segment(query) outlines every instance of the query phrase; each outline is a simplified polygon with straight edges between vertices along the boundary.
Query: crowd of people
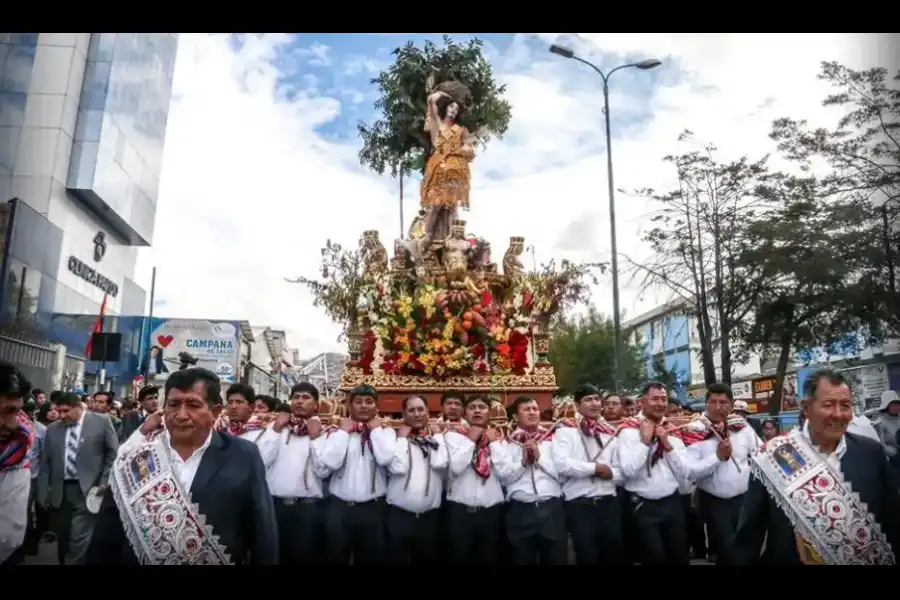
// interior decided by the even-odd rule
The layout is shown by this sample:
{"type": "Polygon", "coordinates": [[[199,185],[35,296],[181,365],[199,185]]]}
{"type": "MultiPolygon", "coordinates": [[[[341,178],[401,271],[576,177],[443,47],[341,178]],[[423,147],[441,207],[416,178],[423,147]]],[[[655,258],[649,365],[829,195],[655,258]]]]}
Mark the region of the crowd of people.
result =
{"type": "MultiPolygon", "coordinates": [[[[661,383],[649,381],[634,402],[585,384],[575,392],[573,410],[548,426],[535,399],[522,395],[507,404],[508,425],[496,426],[492,399],[482,394],[443,393],[440,419],[431,418],[425,397],[405,397],[398,423],[379,415],[377,390],[364,384],[347,393],[345,417],[309,383],[295,384],[286,405],[237,383],[223,391],[217,375],[197,367],[170,373],[163,389],[144,387],[134,407],[100,391],[91,397],[34,390],[14,365],[0,362],[0,563],[19,564],[47,536],[55,536],[60,564],[567,564],[572,553],[577,564],[689,564],[692,554],[723,564],[895,564],[894,549],[900,549],[900,496],[883,443],[848,430],[855,418],[848,384],[832,370],[816,373],[803,385],[803,425],[782,436],[767,422],[761,440],[726,384],[709,385],[704,412],[685,416],[661,383]]],[[[884,412],[895,415],[900,403],[889,402],[884,412]]]]}

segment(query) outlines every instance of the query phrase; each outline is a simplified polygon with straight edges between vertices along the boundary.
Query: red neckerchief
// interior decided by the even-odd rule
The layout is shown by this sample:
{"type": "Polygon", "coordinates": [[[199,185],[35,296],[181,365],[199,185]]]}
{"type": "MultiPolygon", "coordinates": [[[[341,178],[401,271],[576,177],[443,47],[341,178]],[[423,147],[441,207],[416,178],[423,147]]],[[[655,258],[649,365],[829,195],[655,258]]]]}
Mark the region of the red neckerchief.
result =
{"type": "Polygon", "coordinates": [[[0,434],[0,472],[9,471],[19,468],[28,468],[30,464],[28,459],[29,452],[35,438],[35,426],[23,411],[17,413],[17,430],[0,434]]]}
{"type": "MultiPolygon", "coordinates": [[[[659,442],[658,438],[654,435],[651,439],[651,446],[655,445],[648,466],[648,470],[652,468],[665,454],[665,450],[659,442]]],[[[626,429],[639,429],[641,422],[647,418],[642,416],[640,417],[632,417],[627,419],[620,425],[619,430],[626,429]]],[[[682,430],[676,429],[668,432],[670,435],[683,440],[682,430]]],[[[657,425],[664,426],[667,418],[663,417],[657,425]]]]}
{"type": "Polygon", "coordinates": [[[586,437],[593,438],[601,449],[604,447],[601,436],[603,434],[614,436],[616,432],[603,418],[592,419],[585,417],[581,419],[580,426],[581,431],[586,437]]]}
{"type": "MultiPolygon", "coordinates": [[[[543,441],[548,431],[538,426],[534,431],[528,431],[519,427],[512,435],[511,439],[516,442],[522,444],[533,441],[538,442],[543,441]]],[[[524,457],[525,463],[529,465],[534,464],[537,457],[535,453],[532,449],[526,448],[524,457]]]]}
{"type": "Polygon", "coordinates": [[[408,437],[409,442],[417,446],[426,458],[428,458],[431,451],[438,449],[439,445],[436,439],[432,436],[431,431],[426,428],[419,429],[413,429],[408,437]]]}
{"type": "MultiPolygon", "coordinates": [[[[491,473],[490,452],[489,443],[486,436],[483,433],[475,443],[475,448],[472,459],[472,467],[475,473],[485,481],[490,477],[491,473]]],[[[455,431],[463,436],[468,437],[468,429],[464,427],[455,431]]]]}
{"type": "Polygon", "coordinates": [[[244,422],[238,422],[227,419],[223,419],[219,421],[217,428],[217,433],[227,433],[235,437],[251,432],[262,430],[264,428],[261,417],[254,415],[244,422]]]}
{"type": "Polygon", "coordinates": [[[350,432],[351,433],[356,433],[360,434],[360,441],[363,455],[365,452],[366,447],[374,454],[371,437],[371,430],[366,423],[362,423],[356,422],[350,432]]]}
{"type": "Polygon", "coordinates": [[[308,427],[306,419],[300,418],[292,415],[288,424],[289,430],[293,435],[300,436],[308,436],[309,434],[308,427]]]}

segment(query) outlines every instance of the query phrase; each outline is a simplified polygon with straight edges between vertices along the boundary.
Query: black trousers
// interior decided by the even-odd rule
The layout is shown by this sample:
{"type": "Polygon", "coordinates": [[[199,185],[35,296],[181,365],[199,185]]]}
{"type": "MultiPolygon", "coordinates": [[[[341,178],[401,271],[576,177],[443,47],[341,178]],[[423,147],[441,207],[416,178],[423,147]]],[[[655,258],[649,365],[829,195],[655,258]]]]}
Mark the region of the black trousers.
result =
{"type": "Polygon", "coordinates": [[[643,564],[663,564],[686,565],[690,564],[684,508],[680,495],[676,492],[669,496],[655,500],[643,498],[637,494],[631,493],[632,515],[640,549],[640,559],[643,564]]]}
{"type": "Polygon", "coordinates": [[[439,508],[422,513],[413,513],[395,506],[389,506],[387,517],[387,542],[389,558],[392,564],[403,565],[426,565],[433,566],[441,563],[440,541],[441,527],[441,514],[439,508]]]}
{"type": "Polygon", "coordinates": [[[681,499],[685,516],[685,523],[689,549],[698,557],[705,557],[707,553],[706,533],[705,533],[703,521],[698,510],[693,503],[693,494],[682,494],[681,499]]]}
{"type": "Polygon", "coordinates": [[[595,498],[582,498],[566,501],[565,509],[567,528],[571,537],[577,565],[623,565],[628,563],[624,543],[622,514],[618,497],[614,495],[595,498]]]}
{"type": "Polygon", "coordinates": [[[700,505],[700,513],[705,523],[709,538],[710,550],[715,549],[717,556],[717,564],[725,565],[730,564],[731,557],[730,552],[732,542],[737,526],[744,494],[731,498],[720,498],[698,489],[700,505]]]}
{"type": "Polygon", "coordinates": [[[280,544],[280,565],[310,565],[319,562],[317,558],[321,547],[323,520],[323,500],[316,498],[283,498],[273,497],[280,544]]]}
{"type": "Polygon", "coordinates": [[[447,562],[456,565],[499,565],[503,559],[502,552],[505,547],[504,524],[504,507],[502,503],[487,508],[467,506],[456,502],[446,502],[446,513],[449,537],[445,539],[447,551],[447,562]]]}
{"type": "Polygon", "coordinates": [[[624,541],[624,550],[627,562],[633,564],[639,561],[639,546],[632,512],[631,493],[622,486],[617,486],[617,497],[620,509],[621,516],[622,530],[624,541]]]}
{"type": "Polygon", "coordinates": [[[506,520],[506,532],[511,548],[511,562],[515,565],[567,565],[568,540],[563,502],[560,498],[552,498],[547,500],[532,502],[509,501],[507,509],[506,520]]]}
{"type": "Polygon", "coordinates": [[[383,498],[360,503],[346,502],[332,495],[326,503],[324,532],[325,536],[326,560],[327,564],[350,564],[351,556],[353,565],[383,565],[389,562],[386,554],[385,527],[386,505],[383,498]]]}

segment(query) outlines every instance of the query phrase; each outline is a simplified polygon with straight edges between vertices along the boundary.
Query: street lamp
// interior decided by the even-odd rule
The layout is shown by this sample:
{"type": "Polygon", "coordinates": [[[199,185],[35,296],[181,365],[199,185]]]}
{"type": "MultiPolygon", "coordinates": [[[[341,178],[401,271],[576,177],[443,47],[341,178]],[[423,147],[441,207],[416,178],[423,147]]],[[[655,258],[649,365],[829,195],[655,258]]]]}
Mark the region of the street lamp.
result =
{"type": "Polygon", "coordinates": [[[621,393],[623,380],[622,367],[622,338],[619,291],[617,249],[616,223],[612,159],[611,148],[611,136],[609,102],[609,90],[608,81],[612,74],[620,70],[633,67],[642,70],[648,70],[661,66],[661,61],[654,59],[648,59],[633,63],[618,66],[605,73],[592,63],[577,56],[572,49],[554,44],[549,47],[550,52],[565,58],[575,60],[591,67],[601,78],[603,82],[604,108],[607,150],[609,212],[610,220],[611,266],[613,282],[614,338],[615,347],[614,356],[614,367],[616,390],[621,393]]]}

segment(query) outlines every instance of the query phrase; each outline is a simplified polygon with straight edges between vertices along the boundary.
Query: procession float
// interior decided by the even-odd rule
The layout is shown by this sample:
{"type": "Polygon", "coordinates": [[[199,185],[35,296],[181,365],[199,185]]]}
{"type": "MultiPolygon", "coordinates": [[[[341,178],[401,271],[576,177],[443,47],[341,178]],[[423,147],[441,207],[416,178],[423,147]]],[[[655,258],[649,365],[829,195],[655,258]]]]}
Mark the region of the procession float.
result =
{"type": "MultiPolygon", "coordinates": [[[[588,294],[592,265],[580,265],[567,261],[551,263],[529,273],[520,259],[527,245],[524,236],[511,235],[498,265],[494,258],[490,241],[471,232],[459,213],[470,208],[470,164],[489,133],[501,136],[509,119],[509,105],[497,98],[503,88],[483,83],[490,74],[487,62],[474,56],[472,46],[460,47],[447,40],[443,52],[427,44],[423,53],[409,47],[398,49],[398,63],[388,75],[412,83],[399,90],[407,97],[420,97],[420,120],[405,124],[421,141],[421,181],[418,212],[404,237],[388,241],[390,253],[377,230],[363,231],[356,251],[347,251],[330,241],[324,250],[320,279],[299,278],[312,291],[316,304],[342,325],[349,356],[339,386],[344,394],[360,384],[371,384],[379,393],[379,410],[384,414],[400,413],[402,398],[413,394],[423,396],[433,414],[440,410],[440,396],[448,390],[486,394],[502,408],[510,397],[525,394],[535,397],[543,410],[549,408],[557,390],[554,370],[548,359],[553,317],[588,294]],[[420,82],[409,76],[409,65],[417,60],[415,69],[431,73],[420,82]],[[477,76],[457,63],[467,60],[488,71],[477,76]],[[447,74],[477,80],[473,86],[447,74]],[[486,104],[492,104],[493,122],[489,119],[486,104]]],[[[361,127],[366,146],[360,156],[368,151],[372,135],[361,127]]]]}

